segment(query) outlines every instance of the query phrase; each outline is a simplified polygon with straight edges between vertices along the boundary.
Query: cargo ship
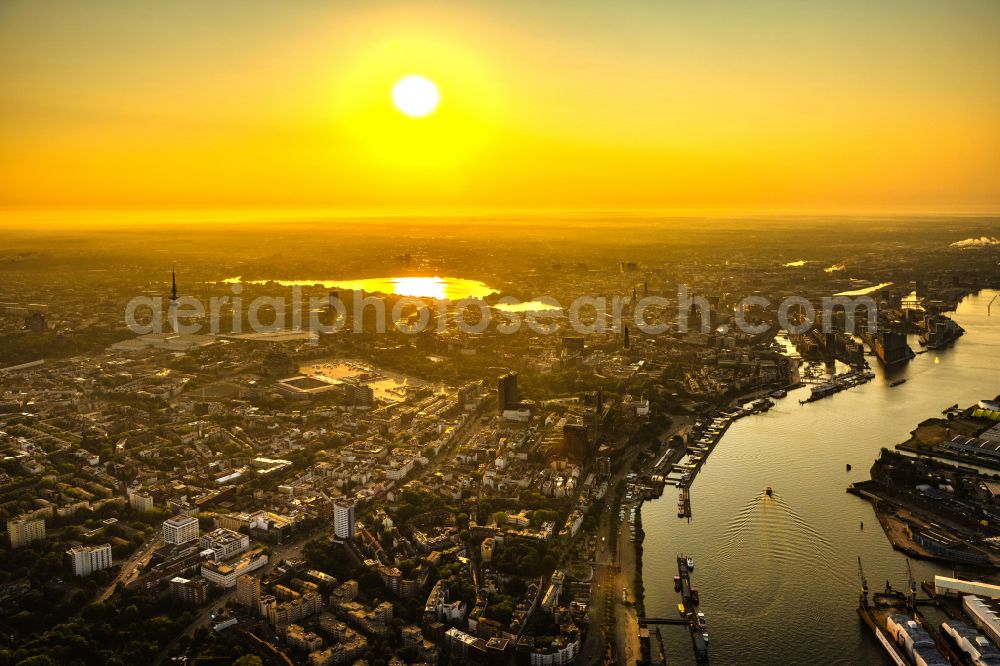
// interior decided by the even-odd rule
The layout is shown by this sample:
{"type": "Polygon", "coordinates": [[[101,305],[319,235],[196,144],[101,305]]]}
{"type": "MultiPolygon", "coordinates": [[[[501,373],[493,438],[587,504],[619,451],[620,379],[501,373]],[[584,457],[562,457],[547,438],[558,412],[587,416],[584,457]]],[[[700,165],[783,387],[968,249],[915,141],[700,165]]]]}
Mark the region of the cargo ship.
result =
{"type": "Polygon", "coordinates": [[[911,578],[909,595],[893,589],[887,580],[884,592],[873,594],[870,602],[868,596],[869,591],[859,558],[858,562],[862,585],[857,611],[859,616],[882,646],[890,660],[897,666],[949,666],[950,662],[937,647],[937,640],[930,634],[916,610],[916,583],[911,578]]]}
{"type": "Polygon", "coordinates": [[[859,607],[858,612],[862,619],[873,633],[893,663],[899,666],[910,666],[917,664],[924,666],[949,666],[951,662],[938,650],[936,642],[919,617],[907,611],[905,599],[901,608],[894,605],[879,607],[859,607]]]}

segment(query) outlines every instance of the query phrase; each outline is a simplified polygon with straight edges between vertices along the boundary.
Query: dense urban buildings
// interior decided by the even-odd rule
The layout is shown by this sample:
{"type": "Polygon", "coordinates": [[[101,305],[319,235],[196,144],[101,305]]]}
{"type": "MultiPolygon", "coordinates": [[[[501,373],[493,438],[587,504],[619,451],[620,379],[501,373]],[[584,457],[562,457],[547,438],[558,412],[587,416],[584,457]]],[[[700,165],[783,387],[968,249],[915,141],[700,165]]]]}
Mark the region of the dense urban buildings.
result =
{"type": "Polygon", "coordinates": [[[979,1],[839,3],[544,2],[110,3],[4,2],[0,28],[0,666],[543,666],[761,664],[1000,666],[1000,3],[979,1]]]}

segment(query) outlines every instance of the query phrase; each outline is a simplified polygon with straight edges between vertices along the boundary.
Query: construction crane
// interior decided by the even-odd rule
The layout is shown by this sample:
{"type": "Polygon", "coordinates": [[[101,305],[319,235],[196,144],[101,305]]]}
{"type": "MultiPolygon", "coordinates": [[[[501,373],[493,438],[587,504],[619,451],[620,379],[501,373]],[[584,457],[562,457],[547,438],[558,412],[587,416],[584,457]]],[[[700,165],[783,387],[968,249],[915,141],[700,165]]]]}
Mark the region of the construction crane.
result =
{"type": "Polygon", "coordinates": [[[869,602],[868,596],[869,590],[868,582],[864,573],[860,556],[858,556],[858,568],[861,584],[861,588],[859,602],[864,607],[869,607],[869,602]]]}
{"type": "Polygon", "coordinates": [[[906,565],[908,580],[908,603],[911,613],[915,613],[916,607],[917,585],[913,574],[909,558],[906,558],[906,565]]]}

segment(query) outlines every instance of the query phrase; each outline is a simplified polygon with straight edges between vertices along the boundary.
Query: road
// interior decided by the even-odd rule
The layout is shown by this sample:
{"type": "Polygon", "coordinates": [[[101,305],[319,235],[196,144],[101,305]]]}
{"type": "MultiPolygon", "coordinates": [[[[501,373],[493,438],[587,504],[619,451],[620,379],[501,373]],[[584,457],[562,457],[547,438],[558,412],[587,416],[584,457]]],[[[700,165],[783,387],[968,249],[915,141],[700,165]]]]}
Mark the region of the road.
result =
{"type": "Polygon", "coordinates": [[[97,604],[107,600],[114,592],[118,583],[126,585],[134,578],[138,576],[138,572],[147,565],[156,549],[163,545],[161,533],[157,532],[154,536],[144,542],[136,552],[132,554],[122,567],[119,573],[104,591],[96,599],[97,604]]]}
{"type": "MultiPolygon", "coordinates": [[[[606,616],[610,616],[615,633],[613,662],[620,664],[635,664],[641,657],[641,648],[638,637],[639,624],[635,605],[635,575],[636,567],[635,548],[626,520],[615,530],[618,516],[612,513],[613,506],[608,505],[608,510],[602,512],[597,534],[599,538],[594,559],[594,572],[589,610],[591,625],[580,655],[579,663],[587,665],[600,663],[605,660],[606,642],[602,626],[606,616]],[[627,600],[623,602],[623,589],[627,600]]],[[[623,449],[621,461],[609,481],[610,493],[631,472],[636,457],[642,449],[634,445],[623,449]]],[[[694,419],[688,417],[675,417],[672,423],[659,437],[660,449],[671,437],[689,430],[694,419]]],[[[630,505],[622,504],[627,512],[630,505]]]]}
{"type": "MultiPolygon", "coordinates": [[[[600,538],[596,547],[589,613],[591,623],[587,638],[581,650],[580,664],[596,664],[604,661],[607,648],[603,626],[607,616],[616,623],[621,605],[622,574],[619,568],[619,541],[614,538],[618,519],[611,504],[613,497],[609,495],[604,499],[609,503],[602,513],[597,533],[600,538]]],[[[613,493],[618,485],[630,471],[637,451],[634,447],[628,447],[625,456],[609,480],[609,493],[613,493]]],[[[616,646],[628,635],[622,633],[615,624],[616,646]]],[[[627,527],[624,531],[627,540],[628,534],[627,527]]],[[[628,663],[619,661],[616,654],[616,663],[628,663]]]]}
{"type": "MultiPolygon", "coordinates": [[[[612,598],[617,605],[615,620],[617,663],[632,665],[641,659],[641,646],[639,642],[639,626],[637,612],[634,602],[636,598],[635,592],[636,552],[629,530],[624,522],[618,532],[618,541],[619,565],[616,570],[612,598]],[[624,600],[620,591],[625,590],[624,600]]],[[[628,512],[632,505],[624,505],[628,512]]]]}

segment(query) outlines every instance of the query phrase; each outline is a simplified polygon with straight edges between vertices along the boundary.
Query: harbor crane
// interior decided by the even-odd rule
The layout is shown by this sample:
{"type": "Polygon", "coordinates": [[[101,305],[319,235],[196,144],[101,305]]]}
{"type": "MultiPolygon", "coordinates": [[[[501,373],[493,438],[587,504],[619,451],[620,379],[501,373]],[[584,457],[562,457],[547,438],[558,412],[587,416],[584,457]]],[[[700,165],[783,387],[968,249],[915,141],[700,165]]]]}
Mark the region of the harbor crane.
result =
{"type": "Polygon", "coordinates": [[[862,606],[866,608],[869,606],[869,601],[868,597],[869,589],[869,585],[864,573],[860,556],[858,556],[858,568],[861,585],[860,597],[859,601],[862,606]]]}

